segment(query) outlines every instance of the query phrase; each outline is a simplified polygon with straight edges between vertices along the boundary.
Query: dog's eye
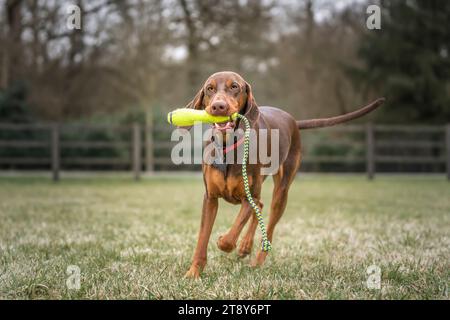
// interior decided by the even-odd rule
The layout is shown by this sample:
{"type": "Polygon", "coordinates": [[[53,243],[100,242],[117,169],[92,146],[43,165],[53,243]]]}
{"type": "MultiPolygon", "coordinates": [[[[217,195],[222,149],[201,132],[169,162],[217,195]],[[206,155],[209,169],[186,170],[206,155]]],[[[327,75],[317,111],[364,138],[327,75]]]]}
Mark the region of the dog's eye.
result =
{"type": "Polygon", "coordinates": [[[233,90],[238,90],[239,89],[239,85],[235,83],[233,83],[230,88],[233,90]]]}
{"type": "Polygon", "coordinates": [[[207,86],[206,90],[208,91],[206,92],[213,93],[215,89],[214,88],[213,86],[209,85],[210,86],[207,86]]]}

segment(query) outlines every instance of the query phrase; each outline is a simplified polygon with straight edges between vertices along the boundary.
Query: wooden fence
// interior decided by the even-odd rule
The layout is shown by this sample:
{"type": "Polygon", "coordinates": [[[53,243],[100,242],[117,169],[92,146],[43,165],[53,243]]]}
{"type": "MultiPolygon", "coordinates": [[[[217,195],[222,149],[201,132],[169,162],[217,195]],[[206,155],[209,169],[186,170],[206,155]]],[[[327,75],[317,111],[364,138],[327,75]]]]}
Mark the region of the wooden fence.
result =
{"type": "MultiPolygon", "coordinates": [[[[53,180],[59,180],[61,170],[81,169],[86,170],[130,170],[137,181],[143,171],[188,170],[199,170],[199,165],[174,166],[170,157],[171,148],[178,142],[169,141],[172,130],[169,126],[156,126],[150,129],[137,124],[129,126],[48,124],[0,124],[0,170],[42,169],[51,169],[53,180]]],[[[349,167],[351,171],[365,171],[369,179],[373,179],[376,172],[420,171],[445,173],[450,181],[450,124],[446,126],[425,126],[379,125],[369,124],[365,125],[348,125],[316,130],[306,130],[301,132],[303,154],[302,171],[342,171],[342,168],[349,167]]]]}

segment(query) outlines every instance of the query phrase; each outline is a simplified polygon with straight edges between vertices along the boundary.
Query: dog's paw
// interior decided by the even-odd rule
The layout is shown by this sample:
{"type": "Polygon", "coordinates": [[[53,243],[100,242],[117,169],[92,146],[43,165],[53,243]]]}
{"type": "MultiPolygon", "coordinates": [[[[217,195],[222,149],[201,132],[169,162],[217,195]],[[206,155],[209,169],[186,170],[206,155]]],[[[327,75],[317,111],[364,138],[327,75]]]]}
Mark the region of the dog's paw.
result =
{"type": "Polygon", "coordinates": [[[235,249],[236,245],[229,241],[227,237],[225,236],[220,236],[217,242],[217,245],[219,249],[223,251],[228,253],[235,249]]]}
{"type": "Polygon", "coordinates": [[[250,266],[253,267],[258,267],[263,265],[267,256],[267,252],[265,252],[259,251],[254,259],[250,262],[250,266]]]}
{"type": "Polygon", "coordinates": [[[184,278],[189,279],[200,279],[200,271],[198,267],[191,267],[186,273],[184,276],[184,278]]]}
{"type": "Polygon", "coordinates": [[[244,258],[251,253],[252,249],[252,242],[246,242],[244,239],[240,244],[238,251],[238,253],[237,253],[240,258],[244,258]]]}
{"type": "Polygon", "coordinates": [[[237,253],[238,257],[243,259],[244,258],[248,256],[251,252],[251,249],[243,248],[245,249],[240,248],[237,253]]]}

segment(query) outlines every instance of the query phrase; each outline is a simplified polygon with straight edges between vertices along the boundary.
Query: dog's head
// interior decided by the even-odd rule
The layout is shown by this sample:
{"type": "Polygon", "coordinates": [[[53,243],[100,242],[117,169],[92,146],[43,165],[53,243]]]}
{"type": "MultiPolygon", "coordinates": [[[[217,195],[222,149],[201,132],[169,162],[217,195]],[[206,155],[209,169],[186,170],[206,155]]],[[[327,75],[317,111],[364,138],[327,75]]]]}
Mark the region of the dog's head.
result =
{"type": "MultiPolygon", "coordinates": [[[[229,116],[237,112],[247,117],[251,122],[257,120],[259,113],[258,108],[254,99],[251,87],[240,75],[234,72],[225,71],[212,74],[207,80],[191,102],[186,107],[188,108],[203,109],[208,113],[215,116],[229,116]]],[[[215,129],[225,133],[226,130],[234,129],[236,125],[235,120],[230,122],[217,124],[214,125],[215,129]]]]}

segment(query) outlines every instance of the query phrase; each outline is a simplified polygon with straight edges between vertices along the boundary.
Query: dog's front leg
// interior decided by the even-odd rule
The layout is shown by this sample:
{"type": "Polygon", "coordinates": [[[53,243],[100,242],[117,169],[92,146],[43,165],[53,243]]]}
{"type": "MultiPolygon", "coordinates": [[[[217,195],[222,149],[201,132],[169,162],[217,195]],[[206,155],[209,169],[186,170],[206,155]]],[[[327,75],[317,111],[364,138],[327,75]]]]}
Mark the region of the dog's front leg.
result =
{"type": "Polygon", "coordinates": [[[243,228],[252,214],[252,209],[249,204],[247,200],[243,200],[242,203],[241,208],[232,226],[227,233],[219,237],[217,244],[220,249],[225,252],[231,252],[236,246],[237,241],[240,234],[243,228]]]}
{"type": "Polygon", "coordinates": [[[207,260],[207,250],[208,244],[212,229],[216,216],[218,208],[218,200],[216,197],[212,197],[205,193],[203,204],[201,222],[197,245],[194,254],[192,263],[190,268],[185,275],[185,277],[190,278],[198,278],[201,272],[206,264],[207,260]]]}

